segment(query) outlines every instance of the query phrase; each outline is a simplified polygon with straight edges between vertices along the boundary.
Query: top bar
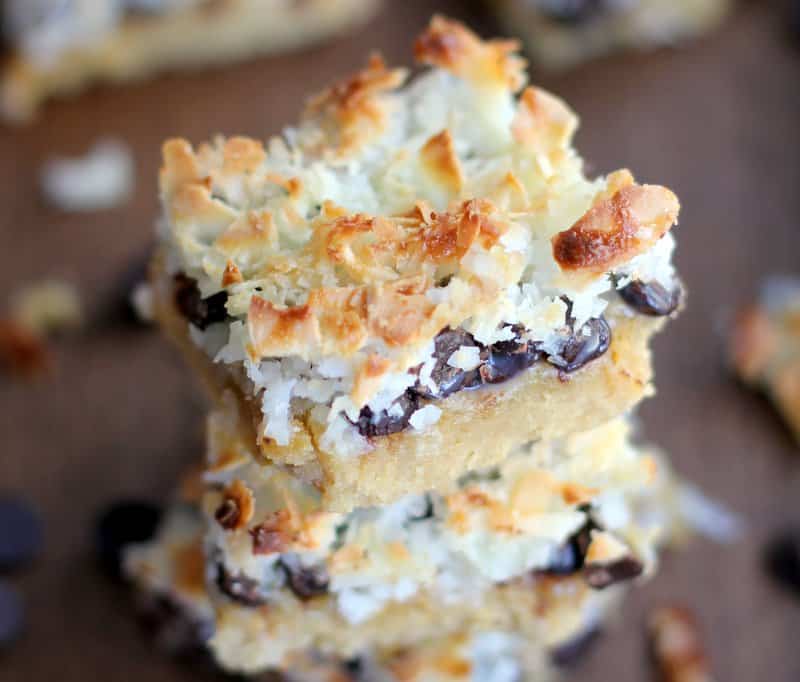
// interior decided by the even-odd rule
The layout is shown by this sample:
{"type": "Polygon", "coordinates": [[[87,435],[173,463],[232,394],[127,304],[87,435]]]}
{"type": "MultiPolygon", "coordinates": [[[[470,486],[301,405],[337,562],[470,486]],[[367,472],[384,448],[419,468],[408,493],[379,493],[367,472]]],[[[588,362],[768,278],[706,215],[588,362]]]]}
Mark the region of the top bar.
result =
{"type": "Polygon", "coordinates": [[[415,43],[416,61],[431,68],[406,85],[407,74],[373,55],[365,69],[310,100],[300,123],[264,145],[247,138],[218,139],[195,150],[184,139],[166,142],[160,184],[165,215],[153,275],[157,315],[209,381],[216,396],[231,389],[264,457],[316,483],[334,509],[389,502],[404,494],[445,487],[467,470],[492,466],[523,442],[591,428],[630,408],[648,393],[651,373],[647,339],[678,306],[681,290],[671,262],[679,200],[665,187],[637,184],[626,169],[590,181],[570,143],[578,120],[561,100],[525,83],[524,65],[514,41],[484,41],[457,23],[437,16],[415,43]]]}

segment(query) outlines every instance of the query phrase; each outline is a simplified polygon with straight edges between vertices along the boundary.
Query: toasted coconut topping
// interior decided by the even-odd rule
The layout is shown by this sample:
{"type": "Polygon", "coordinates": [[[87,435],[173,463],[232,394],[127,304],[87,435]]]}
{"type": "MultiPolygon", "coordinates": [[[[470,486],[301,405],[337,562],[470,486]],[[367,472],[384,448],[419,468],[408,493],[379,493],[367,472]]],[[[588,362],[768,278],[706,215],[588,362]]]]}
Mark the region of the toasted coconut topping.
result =
{"type": "Polygon", "coordinates": [[[321,427],[320,444],[341,454],[363,452],[369,447],[354,423],[363,407],[380,416],[407,391],[411,374],[431,370],[436,337],[446,328],[463,329],[485,348],[507,340],[515,327],[549,358],[558,356],[569,317],[576,331],[619,300],[613,291],[634,281],[657,284],[669,293],[676,289],[676,277],[670,261],[674,243],[668,231],[678,215],[678,200],[664,187],[636,185],[627,171],[594,180],[584,176],[581,159],[570,145],[578,120],[563,102],[534,86],[517,95],[524,84],[523,65],[511,41],[484,41],[457,23],[437,16],[416,43],[416,59],[433,67],[405,86],[405,71],[390,68],[377,56],[363,70],[312,99],[300,124],[265,144],[241,138],[221,139],[194,148],[182,139],[165,143],[161,188],[167,227],[162,233],[169,271],[195,280],[203,300],[224,291],[227,333],[217,325],[192,330],[192,338],[219,362],[243,365],[246,388],[263,402],[263,436],[283,448],[304,423],[321,427]]]}
{"type": "Polygon", "coordinates": [[[609,199],[602,200],[594,206],[573,226],[555,236],[552,241],[554,258],[564,270],[584,272],[596,275],[600,275],[642,253],[654,245],[676,222],[679,209],[677,197],[666,188],[648,185],[630,185],[619,190],[609,199]]]}
{"type": "Polygon", "coordinates": [[[475,34],[459,23],[440,16],[434,16],[429,27],[417,40],[414,47],[415,58],[419,63],[437,66],[476,83],[507,88],[514,92],[518,91],[525,83],[525,60],[515,54],[519,47],[519,42],[515,40],[495,40],[484,42],[475,34]]]}
{"type": "Polygon", "coordinates": [[[452,136],[447,129],[430,138],[422,148],[420,154],[423,164],[434,180],[441,183],[454,195],[459,195],[464,184],[464,180],[459,160],[455,152],[452,136]]]}
{"type": "Polygon", "coordinates": [[[244,528],[249,524],[253,517],[255,509],[255,505],[252,491],[241,481],[237,479],[227,486],[223,494],[223,500],[216,512],[215,516],[220,525],[227,530],[234,531],[244,528]]]}
{"type": "Polygon", "coordinates": [[[402,85],[408,75],[406,69],[388,69],[382,57],[374,53],[363,70],[333,86],[309,101],[305,114],[306,119],[319,123],[322,133],[327,133],[321,141],[340,153],[348,153],[357,149],[385,129],[388,112],[385,105],[381,100],[381,94],[392,90],[402,85]]]}

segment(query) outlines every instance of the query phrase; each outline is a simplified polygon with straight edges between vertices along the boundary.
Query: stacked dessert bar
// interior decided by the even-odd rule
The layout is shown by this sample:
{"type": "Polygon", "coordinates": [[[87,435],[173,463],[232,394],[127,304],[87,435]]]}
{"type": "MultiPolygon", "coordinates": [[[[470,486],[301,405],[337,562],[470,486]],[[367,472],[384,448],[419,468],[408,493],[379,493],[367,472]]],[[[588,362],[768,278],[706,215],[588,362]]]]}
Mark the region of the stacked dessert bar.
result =
{"type": "Polygon", "coordinates": [[[491,6],[511,33],[523,37],[536,63],[548,68],[559,69],[573,66],[581,62],[621,49],[649,49],[675,44],[699,37],[717,27],[727,15],[733,4],[732,0],[489,0],[491,6]]]}
{"type": "Polygon", "coordinates": [[[571,144],[577,118],[559,98],[525,84],[525,65],[512,41],[483,41],[458,23],[436,17],[415,43],[415,60],[428,69],[412,80],[374,55],[364,69],[310,100],[301,122],[265,144],[246,138],[217,139],[196,149],[181,139],[166,143],[160,180],[164,211],[151,277],[156,314],[213,396],[200,483],[194,474],[154,543],[131,550],[126,568],[143,593],[169,615],[166,632],[211,633],[207,644],[219,666],[251,675],[275,670],[297,679],[546,680],[551,661],[563,658],[596,629],[633,579],[654,571],[659,547],[682,531],[681,489],[660,453],[634,443],[628,412],[652,391],[649,340],[679,305],[680,287],[671,262],[679,200],[665,187],[638,184],[626,169],[591,180],[571,144]]]}
{"type": "Polygon", "coordinates": [[[74,92],[94,82],[117,82],[137,79],[165,69],[200,67],[298,47],[331,36],[369,18],[379,6],[379,0],[183,0],[4,0],[0,9],[5,38],[12,48],[11,56],[2,64],[0,83],[0,116],[15,121],[30,119],[43,101],[52,96],[74,92]]]}

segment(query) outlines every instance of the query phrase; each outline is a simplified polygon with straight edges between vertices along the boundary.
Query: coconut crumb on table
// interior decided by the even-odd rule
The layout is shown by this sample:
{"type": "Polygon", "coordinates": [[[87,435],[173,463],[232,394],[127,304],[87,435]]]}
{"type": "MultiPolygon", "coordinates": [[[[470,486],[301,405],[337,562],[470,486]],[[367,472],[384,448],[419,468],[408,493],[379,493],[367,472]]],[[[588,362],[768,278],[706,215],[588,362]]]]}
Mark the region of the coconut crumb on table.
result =
{"type": "Polygon", "coordinates": [[[125,202],[132,193],[134,182],[134,164],[131,150],[126,143],[117,139],[110,138],[97,141],[85,156],[74,158],[52,158],[45,162],[41,172],[41,186],[45,199],[52,205],[62,210],[74,212],[88,212],[116,207],[125,202]]]}
{"type": "Polygon", "coordinates": [[[655,671],[654,679],[658,682],[713,682],[708,659],[705,652],[698,622],[691,610],[678,606],[664,606],[653,610],[648,620],[648,631],[650,650],[655,671]]]}

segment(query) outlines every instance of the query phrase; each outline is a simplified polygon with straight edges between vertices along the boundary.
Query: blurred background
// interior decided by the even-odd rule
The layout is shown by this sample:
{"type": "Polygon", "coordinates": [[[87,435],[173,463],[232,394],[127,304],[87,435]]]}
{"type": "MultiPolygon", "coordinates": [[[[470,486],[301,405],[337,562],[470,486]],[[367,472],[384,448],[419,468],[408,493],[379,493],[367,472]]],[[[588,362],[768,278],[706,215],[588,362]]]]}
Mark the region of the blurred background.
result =
{"type": "MultiPolygon", "coordinates": [[[[49,102],[34,122],[23,127],[0,126],[0,288],[6,297],[26,283],[55,278],[75,283],[85,310],[85,325],[52,343],[53,372],[33,382],[0,376],[0,489],[25,496],[44,518],[44,547],[36,563],[9,579],[27,603],[25,635],[0,654],[0,680],[145,680],[154,682],[202,679],[203,674],[161,657],[142,636],[123,593],[100,579],[93,560],[92,531],[97,511],[118,498],[165,500],[183,465],[201,453],[203,399],[181,361],[155,330],[133,323],[123,315],[129,290],[143,270],[158,210],[156,181],[162,140],[179,134],[197,143],[220,132],[265,138],[296,118],[306,96],[361,65],[370,49],[379,48],[391,64],[411,63],[411,41],[435,11],[464,20],[484,36],[508,33],[483,3],[451,0],[387,1],[379,15],[348,35],[302,51],[251,60],[235,66],[165,76],[121,87],[98,87],[72,99],[49,102]],[[89,213],[65,212],[44,202],[39,188],[42,165],[53,156],[82,156],[101,137],[119,138],[132,148],[135,165],[135,190],[122,205],[89,213]]],[[[658,395],[640,410],[648,438],[672,454],[675,469],[744,517],[748,534],[732,547],[696,540],[684,551],[667,554],[658,578],[630,595],[618,620],[575,667],[572,680],[648,680],[643,624],[646,611],[655,604],[680,602],[693,607],[703,625],[716,680],[800,680],[800,604],[767,580],[760,560],[763,546],[775,532],[800,521],[800,455],[788,432],[763,399],[739,387],[725,365],[727,326],[736,307],[752,298],[763,276],[800,270],[800,35],[793,34],[786,3],[740,2],[717,30],[677,49],[620,52],[556,72],[533,68],[532,81],[564,97],[582,118],[576,143],[593,174],[629,166],[641,181],[667,185],[682,199],[677,262],[689,292],[688,309],[655,341],[658,395]]]]}

